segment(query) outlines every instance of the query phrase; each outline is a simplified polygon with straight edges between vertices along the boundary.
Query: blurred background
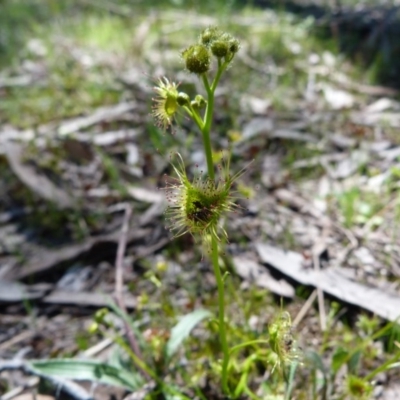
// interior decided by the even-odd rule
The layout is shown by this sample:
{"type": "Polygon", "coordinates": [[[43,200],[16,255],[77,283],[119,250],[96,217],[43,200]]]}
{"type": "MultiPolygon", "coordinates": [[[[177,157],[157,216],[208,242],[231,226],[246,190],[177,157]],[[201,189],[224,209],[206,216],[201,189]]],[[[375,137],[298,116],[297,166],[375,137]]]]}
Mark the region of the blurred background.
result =
{"type": "MultiPolygon", "coordinates": [[[[150,115],[151,109],[152,87],[160,76],[174,76],[190,92],[197,90],[195,77],[183,72],[179,52],[207,26],[216,24],[238,36],[242,42],[242,49],[235,66],[229,72],[229,86],[223,89],[229,93],[220,104],[221,115],[217,117],[217,132],[227,132],[231,140],[237,140],[243,133],[243,124],[252,114],[263,115],[276,109],[284,112],[329,106],[337,110],[355,107],[358,101],[350,92],[355,90],[362,95],[395,95],[399,85],[400,37],[398,1],[309,0],[287,1],[205,1],[201,2],[177,0],[163,1],[42,1],[2,0],[0,16],[0,152],[4,155],[4,143],[10,139],[22,140],[30,146],[31,167],[38,168],[57,186],[70,186],[81,203],[85,191],[96,186],[65,175],[60,162],[66,159],[79,164],[92,162],[94,149],[88,143],[94,135],[111,129],[124,137],[123,129],[131,129],[136,142],[110,152],[105,144],[95,150],[110,186],[121,192],[125,188],[124,178],[132,182],[153,172],[153,158],[160,158],[155,149],[165,155],[184,138],[165,136],[156,128],[150,115]],[[68,121],[85,115],[89,116],[86,121],[68,121]],[[77,141],[76,132],[87,139],[77,141]],[[147,131],[144,141],[140,132],[147,131]],[[119,161],[129,164],[116,166],[119,161]],[[51,147],[50,153],[42,149],[51,147]]],[[[52,240],[81,237],[103,226],[105,216],[97,211],[81,219],[81,211],[62,213],[57,205],[48,218],[48,202],[38,207],[36,201],[46,198],[68,208],[72,201],[66,194],[60,193],[52,186],[46,189],[26,175],[24,185],[12,184],[14,173],[6,166],[11,163],[2,158],[2,192],[8,194],[0,200],[2,210],[25,206],[28,198],[36,206],[29,210],[29,225],[39,238],[38,231],[47,232],[52,240]],[[34,222],[39,215],[40,228],[34,222]]]]}

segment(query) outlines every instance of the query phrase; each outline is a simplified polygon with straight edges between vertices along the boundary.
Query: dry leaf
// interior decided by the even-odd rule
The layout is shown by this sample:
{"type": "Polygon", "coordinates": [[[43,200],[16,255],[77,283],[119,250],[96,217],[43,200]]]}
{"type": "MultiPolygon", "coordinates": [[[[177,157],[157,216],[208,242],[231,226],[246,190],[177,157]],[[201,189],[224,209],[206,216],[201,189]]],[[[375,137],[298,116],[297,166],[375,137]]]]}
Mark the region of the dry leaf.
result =
{"type": "Polygon", "coordinates": [[[283,279],[276,280],[265,267],[246,257],[241,256],[233,257],[233,264],[236,271],[239,276],[259,286],[267,289],[279,296],[293,298],[295,293],[294,289],[288,282],[283,279]]]}
{"type": "Polygon", "coordinates": [[[354,107],[355,102],[354,97],[349,93],[342,90],[335,89],[335,88],[328,85],[325,85],[323,88],[325,99],[332,109],[337,110],[354,107]]]}
{"type": "Polygon", "coordinates": [[[400,316],[400,296],[387,291],[383,291],[373,287],[366,286],[350,280],[345,276],[337,268],[329,268],[318,271],[303,267],[304,258],[301,254],[291,251],[287,251],[262,243],[257,243],[256,248],[262,261],[302,284],[321,288],[325,292],[343,301],[360,307],[370,311],[381,317],[395,322],[400,316]]]}

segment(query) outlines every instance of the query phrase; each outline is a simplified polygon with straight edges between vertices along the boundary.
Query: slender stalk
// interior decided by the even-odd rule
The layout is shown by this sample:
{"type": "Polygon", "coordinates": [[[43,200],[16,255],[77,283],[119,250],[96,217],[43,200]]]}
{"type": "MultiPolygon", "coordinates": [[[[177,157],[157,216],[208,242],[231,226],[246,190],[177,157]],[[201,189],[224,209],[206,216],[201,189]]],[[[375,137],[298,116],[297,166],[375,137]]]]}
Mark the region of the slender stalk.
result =
{"type": "Polygon", "coordinates": [[[180,162],[179,168],[174,168],[178,176],[178,184],[166,187],[178,192],[178,205],[174,205],[171,209],[171,221],[176,219],[180,233],[187,232],[194,234],[201,234],[203,238],[211,236],[211,258],[218,289],[219,325],[219,336],[222,353],[222,370],[221,375],[222,389],[226,397],[235,398],[234,390],[229,388],[228,381],[228,374],[230,354],[227,341],[227,326],[225,319],[224,279],[219,262],[219,250],[218,225],[221,214],[233,206],[231,194],[229,192],[231,184],[240,174],[232,176],[227,172],[226,181],[216,182],[211,134],[216,89],[223,73],[227,68],[240,47],[239,40],[215,27],[209,27],[204,30],[198,43],[188,47],[182,53],[186,68],[190,72],[200,76],[207,95],[207,100],[205,109],[203,114],[204,98],[196,96],[195,101],[190,101],[190,96],[183,92],[178,92],[178,85],[165,78],[159,80],[159,86],[155,89],[158,94],[154,104],[153,114],[160,125],[165,128],[170,126],[180,106],[182,106],[187,115],[194,121],[201,132],[208,173],[207,180],[195,180],[192,184],[187,177],[184,162],[180,162]],[[212,56],[217,59],[217,70],[212,81],[208,78],[207,74],[210,68],[212,56]]]}
{"type": "Polygon", "coordinates": [[[219,319],[219,335],[223,354],[222,369],[222,387],[225,394],[229,394],[228,381],[228,374],[229,352],[226,336],[225,313],[224,290],[224,282],[222,277],[220,268],[219,264],[218,243],[216,236],[212,236],[212,262],[216,279],[218,291],[219,319]]]}
{"type": "Polygon", "coordinates": [[[298,364],[297,362],[292,362],[294,363],[291,363],[289,375],[287,385],[287,389],[285,395],[285,400],[290,400],[291,398],[291,394],[293,389],[293,385],[296,368],[297,368],[298,364]]]}
{"type": "Polygon", "coordinates": [[[364,376],[364,381],[368,382],[369,381],[373,379],[378,373],[383,372],[389,369],[392,363],[393,364],[400,359],[400,352],[393,357],[385,362],[380,366],[373,371],[365,377],[364,376]]]}
{"type": "MultiPolygon", "coordinates": [[[[219,336],[223,354],[222,367],[222,388],[226,396],[230,394],[228,383],[229,350],[226,336],[224,290],[224,283],[219,264],[219,247],[217,238],[212,234],[211,250],[212,248],[211,258],[216,279],[218,291],[219,319],[219,336]]],[[[210,179],[215,180],[214,164],[213,159],[210,135],[214,106],[214,93],[224,67],[219,65],[218,71],[212,85],[210,86],[207,76],[203,73],[202,78],[208,96],[203,128],[201,130],[203,138],[203,144],[207,162],[208,174],[210,179]]]]}
{"type": "Polygon", "coordinates": [[[184,109],[187,113],[194,121],[197,125],[201,132],[203,130],[204,124],[202,120],[197,113],[190,104],[189,106],[185,106],[183,107],[184,109]]]}
{"type": "Polygon", "coordinates": [[[227,65],[226,63],[221,64],[221,62],[222,61],[218,60],[218,70],[211,87],[211,90],[214,92],[219,82],[221,76],[224,70],[226,69],[227,65]]]}
{"type": "Polygon", "coordinates": [[[213,114],[214,104],[214,93],[210,88],[207,76],[203,73],[202,80],[207,92],[207,104],[204,121],[203,129],[201,129],[202,134],[203,138],[203,145],[206,157],[208,173],[210,179],[213,180],[215,179],[214,165],[213,161],[212,150],[210,135],[211,126],[213,114]]]}

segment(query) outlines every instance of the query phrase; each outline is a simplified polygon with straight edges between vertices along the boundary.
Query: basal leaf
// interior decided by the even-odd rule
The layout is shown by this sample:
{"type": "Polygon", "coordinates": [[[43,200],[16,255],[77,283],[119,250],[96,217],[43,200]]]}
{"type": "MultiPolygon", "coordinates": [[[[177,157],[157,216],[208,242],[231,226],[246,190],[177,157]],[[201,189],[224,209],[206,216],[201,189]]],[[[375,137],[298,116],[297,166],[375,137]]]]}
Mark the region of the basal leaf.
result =
{"type": "Polygon", "coordinates": [[[136,373],[117,368],[108,364],[90,360],[68,359],[56,359],[54,360],[32,361],[29,363],[32,370],[50,376],[56,376],[76,380],[88,380],[110,385],[122,387],[131,390],[137,390],[142,384],[140,376],[136,373]]]}
{"type": "Polygon", "coordinates": [[[186,315],[172,328],[170,337],[166,345],[166,356],[169,360],[175,353],[184,340],[189,336],[193,328],[202,320],[211,316],[211,312],[203,309],[193,311],[192,313],[186,315]]]}

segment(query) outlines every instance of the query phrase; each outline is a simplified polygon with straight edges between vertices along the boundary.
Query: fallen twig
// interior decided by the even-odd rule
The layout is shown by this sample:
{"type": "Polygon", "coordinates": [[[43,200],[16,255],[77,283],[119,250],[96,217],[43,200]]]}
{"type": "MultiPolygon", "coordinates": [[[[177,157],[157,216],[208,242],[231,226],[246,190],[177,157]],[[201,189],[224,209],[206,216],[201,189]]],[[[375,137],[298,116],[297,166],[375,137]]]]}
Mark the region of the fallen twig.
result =
{"type": "Polygon", "coordinates": [[[118,244],[116,259],[116,264],[115,287],[115,295],[118,306],[125,311],[125,307],[123,297],[123,260],[125,252],[127,241],[127,236],[129,228],[129,223],[132,213],[132,208],[128,205],[126,205],[124,218],[118,244]]]}
{"type": "Polygon", "coordinates": [[[297,315],[293,321],[293,326],[295,327],[299,325],[299,324],[307,313],[310,308],[314,302],[317,297],[317,290],[314,290],[307,300],[304,304],[300,311],[297,315]]]}
{"type": "Polygon", "coordinates": [[[19,386],[10,390],[1,397],[1,400],[10,400],[16,397],[28,389],[31,389],[35,387],[39,384],[39,378],[37,377],[33,377],[29,379],[27,383],[21,386],[19,386]]]}
{"type": "MultiPolygon", "coordinates": [[[[22,279],[37,273],[41,273],[63,262],[70,262],[90,252],[94,246],[102,244],[103,246],[110,243],[113,244],[119,240],[119,232],[115,232],[95,237],[90,237],[82,243],[73,244],[69,246],[62,247],[55,250],[48,250],[44,248],[40,248],[36,255],[30,258],[22,267],[13,269],[4,275],[3,279],[12,280],[22,279]]],[[[151,229],[137,229],[127,234],[127,241],[130,242],[140,238],[146,237],[150,230],[151,229]]]]}
{"type": "MultiPolygon", "coordinates": [[[[115,299],[118,306],[125,314],[126,312],[126,308],[125,303],[123,297],[123,271],[124,267],[123,264],[127,241],[127,237],[129,230],[129,224],[132,214],[132,208],[128,203],[125,209],[125,213],[121,231],[119,239],[116,259],[115,292],[115,299]]],[[[134,333],[129,325],[127,321],[123,320],[124,326],[129,343],[132,350],[140,360],[142,357],[140,349],[134,333]]],[[[148,377],[147,372],[142,369],[140,365],[138,365],[144,376],[148,377]]]]}
{"type": "MultiPolygon", "coordinates": [[[[326,315],[324,303],[324,295],[320,285],[317,283],[316,289],[317,291],[318,304],[320,320],[320,324],[322,332],[326,332],[326,315]]],[[[313,263],[314,269],[318,275],[320,272],[320,256],[322,252],[320,247],[317,245],[318,246],[314,246],[312,253],[313,263]]]]}

